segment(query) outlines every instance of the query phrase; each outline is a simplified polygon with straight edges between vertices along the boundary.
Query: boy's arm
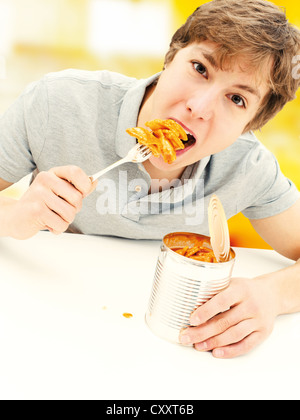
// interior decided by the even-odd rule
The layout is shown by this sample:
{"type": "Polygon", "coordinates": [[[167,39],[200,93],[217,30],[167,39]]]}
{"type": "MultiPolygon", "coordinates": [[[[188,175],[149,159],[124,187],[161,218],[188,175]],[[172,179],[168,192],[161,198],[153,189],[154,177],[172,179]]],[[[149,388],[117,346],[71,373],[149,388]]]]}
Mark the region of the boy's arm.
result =
{"type": "Polygon", "coordinates": [[[297,264],[291,267],[270,275],[274,282],[277,282],[278,292],[281,296],[279,313],[288,313],[300,311],[300,198],[294,205],[284,212],[272,217],[256,220],[251,220],[252,225],[262,238],[278,252],[290,259],[297,260],[297,264]]]}
{"type": "Polygon", "coordinates": [[[277,215],[262,219],[254,220],[250,220],[252,225],[257,232],[274,250],[288,258],[295,260],[300,259],[300,198],[291,208],[277,215]]]}
{"type": "MultiPolygon", "coordinates": [[[[3,196],[0,195],[0,237],[5,236],[10,236],[9,233],[9,228],[8,228],[6,219],[12,208],[16,200],[3,196]]],[[[8,182],[0,178],[0,191],[4,190],[13,184],[13,183],[8,182]]]]}
{"type": "Polygon", "coordinates": [[[241,278],[233,278],[228,288],[218,294],[194,311],[189,322],[195,327],[190,327],[181,332],[180,339],[183,344],[193,344],[197,350],[204,351],[212,350],[215,357],[229,358],[238,356],[247,353],[264,340],[272,331],[276,317],[281,314],[297,312],[300,310],[300,199],[296,204],[281,214],[263,219],[251,221],[254,227],[263,238],[278,252],[291,259],[298,260],[295,264],[287,268],[251,279],[241,278]]]}
{"type": "Polygon", "coordinates": [[[13,184],[13,183],[8,182],[0,178],[0,191],[1,191],[7,188],[13,184]]]}
{"type": "Polygon", "coordinates": [[[7,236],[11,236],[10,227],[8,223],[9,216],[16,202],[17,201],[13,199],[8,197],[2,196],[0,196],[0,237],[7,236]]]}

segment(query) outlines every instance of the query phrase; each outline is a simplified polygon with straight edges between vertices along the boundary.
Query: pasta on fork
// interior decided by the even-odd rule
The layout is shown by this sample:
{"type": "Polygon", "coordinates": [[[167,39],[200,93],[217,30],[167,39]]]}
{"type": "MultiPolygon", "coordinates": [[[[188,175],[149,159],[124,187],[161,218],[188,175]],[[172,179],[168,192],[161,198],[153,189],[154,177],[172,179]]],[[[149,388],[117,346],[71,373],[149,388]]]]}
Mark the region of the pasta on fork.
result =
{"type": "Polygon", "coordinates": [[[184,142],[188,140],[187,134],[181,126],[173,120],[168,119],[166,120],[156,119],[145,123],[146,126],[150,128],[150,130],[140,127],[130,128],[126,130],[129,135],[136,137],[139,143],[147,146],[155,157],[162,155],[164,161],[170,164],[176,159],[176,150],[184,149],[185,147],[184,142]]]}

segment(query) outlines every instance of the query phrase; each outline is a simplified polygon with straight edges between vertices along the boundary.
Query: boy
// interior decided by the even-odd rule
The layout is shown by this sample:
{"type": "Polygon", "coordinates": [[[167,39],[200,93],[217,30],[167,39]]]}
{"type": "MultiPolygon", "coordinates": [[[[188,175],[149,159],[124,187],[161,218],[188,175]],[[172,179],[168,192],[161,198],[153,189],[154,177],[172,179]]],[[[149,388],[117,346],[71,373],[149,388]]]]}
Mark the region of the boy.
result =
{"type": "Polygon", "coordinates": [[[211,194],[216,193],[223,203],[227,219],[242,210],[259,234],[279,253],[298,261],[290,268],[254,279],[233,279],[229,287],[190,315],[192,326],[181,333],[182,344],[192,344],[199,351],[213,350],[214,357],[232,357],[246,353],[271,333],[277,314],[300,311],[300,206],[299,193],[294,185],[283,176],[275,159],[258,141],[251,131],[260,128],[282,108],[286,102],[294,98],[299,82],[293,75],[293,60],[300,52],[300,32],[289,25],[282,11],[265,0],[214,0],[198,8],[173,36],[162,73],[140,81],[108,72],[85,72],[69,71],[48,75],[38,83],[31,85],[2,117],[0,125],[0,190],[4,189],[35,169],[37,175],[26,193],[17,201],[2,197],[0,203],[0,235],[23,239],[31,237],[43,228],[57,234],[67,230],[89,234],[115,235],[139,239],[161,239],[163,235],[172,231],[193,231],[208,235],[207,221],[197,209],[206,209],[211,194]],[[144,126],[147,121],[158,118],[175,120],[189,133],[191,141],[171,165],[158,158],[152,157],[141,165],[129,163],[100,180],[96,191],[88,176],[126,155],[136,141],[125,133],[127,127],[144,126]],[[188,219],[194,210],[197,216],[188,219]]]}

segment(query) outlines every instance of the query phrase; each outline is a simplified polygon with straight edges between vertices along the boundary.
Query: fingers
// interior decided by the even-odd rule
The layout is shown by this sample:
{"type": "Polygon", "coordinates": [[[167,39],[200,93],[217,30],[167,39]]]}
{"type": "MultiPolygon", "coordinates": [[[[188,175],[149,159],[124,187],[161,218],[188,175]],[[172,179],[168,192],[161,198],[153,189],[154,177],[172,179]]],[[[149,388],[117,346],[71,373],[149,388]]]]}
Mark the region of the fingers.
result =
{"type": "Polygon", "coordinates": [[[41,224],[52,233],[58,235],[64,232],[68,229],[70,223],[66,221],[58,214],[48,208],[40,215],[41,224]]]}
{"type": "Polygon", "coordinates": [[[98,184],[98,180],[94,180],[96,181],[93,181],[90,187],[90,189],[88,193],[89,196],[96,188],[98,184]]]}
{"type": "Polygon", "coordinates": [[[238,285],[236,286],[232,278],[231,284],[228,288],[213,297],[203,305],[198,308],[191,314],[190,321],[190,325],[198,325],[203,324],[218,314],[227,311],[231,307],[237,305],[243,298],[243,291],[238,285]],[[239,290],[236,289],[239,288],[239,290]]]}
{"type": "Polygon", "coordinates": [[[272,308],[266,312],[266,307],[265,303],[268,297],[269,292],[260,281],[238,278],[232,280],[230,286],[197,309],[191,316],[191,321],[194,326],[189,327],[182,331],[179,338],[182,344],[194,344],[195,349],[199,351],[208,351],[212,350],[214,356],[226,358],[234,357],[248,352],[266,338],[271,332],[273,328],[276,316],[273,312],[272,308]]]}
{"type": "Polygon", "coordinates": [[[250,351],[261,342],[265,339],[268,334],[265,329],[257,330],[257,325],[255,319],[245,319],[229,327],[230,322],[227,320],[220,324],[226,329],[216,335],[218,328],[214,329],[213,327],[205,326],[203,327],[203,331],[196,331],[198,327],[194,327],[191,329],[195,329],[193,341],[194,347],[197,351],[212,351],[213,357],[224,358],[230,358],[242,355],[250,351]],[[229,328],[225,328],[227,324],[229,328]]]}
{"type": "Polygon", "coordinates": [[[37,176],[35,185],[34,186],[34,191],[38,197],[33,197],[37,200],[40,200],[40,206],[38,210],[42,219],[52,228],[52,224],[56,219],[50,213],[46,211],[46,207],[51,211],[62,218],[68,224],[72,223],[76,215],[81,209],[82,205],[83,194],[68,182],[63,179],[58,178],[54,173],[51,172],[47,173],[41,173],[37,176]]]}
{"type": "Polygon", "coordinates": [[[195,349],[199,351],[208,351],[222,347],[228,346],[240,342],[255,331],[255,325],[253,320],[245,320],[229,328],[220,334],[213,336],[202,341],[194,344],[195,349]]]}
{"type": "Polygon", "coordinates": [[[209,338],[220,334],[227,330],[231,327],[239,323],[243,316],[241,312],[240,308],[236,307],[231,310],[216,316],[210,320],[198,326],[188,328],[182,332],[181,339],[182,344],[193,344],[199,342],[203,342],[209,338]]]}
{"type": "MultiPolygon", "coordinates": [[[[27,209],[27,225],[32,227],[32,233],[45,228],[56,234],[66,231],[68,227],[74,220],[77,213],[81,210],[83,199],[91,193],[96,188],[97,182],[92,183],[90,179],[81,168],[74,166],[67,166],[53,168],[46,172],[40,172],[37,176],[27,192],[22,199],[23,207],[27,209]]],[[[31,232],[26,232],[26,236],[30,236],[31,232]]]]}
{"type": "Polygon", "coordinates": [[[75,196],[75,195],[67,200],[62,196],[58,196],[52,193],[48,194],[45,194],[44,202],[48,209],[55,213],[55,214],[59,216],[66,222],[70,225],[74,220],[76,215],[80,210],[82,206],[82,195],[78,192],[80,194],[80,198],[75,196]]]}
{"type": "Polygon", "coordinates": [[[64,166],[52,168],[49,172],[55,174],[57,178],[68,181],[71,184],[81,193],[83,197],[88,196],[91,191],[91,181],[89,177],[85,173],[82,169],[76,166],[64,166]]]}
{"type": "Polygon", "coordinates": [[[76,214],[82,209],[82,201],[90,192],[92,186],[90,180],[80,168],[76,167],[60,167],[51,169],[49,175],[53,177],[48,181],[52,193],[46,193],[44,202],[51,212],[52,210],[51,221],[49,224],[49,215],[47,219],[48,227],[52,233],[59,233],[66,230],[70,224],[74,221],[76,214]],[[57,219],[58,215],[62,220],[57,219]]]}
{"type": "Polygon", "coordinates": [[[236,357],[241,356],[248,353],[261,343],[265,338],[265,336],[259,332],[254,332],[239,342],[223,347],[214,349],[212,352],[213,356],[217,358],[222,358],[227,359],[236,357]]]}

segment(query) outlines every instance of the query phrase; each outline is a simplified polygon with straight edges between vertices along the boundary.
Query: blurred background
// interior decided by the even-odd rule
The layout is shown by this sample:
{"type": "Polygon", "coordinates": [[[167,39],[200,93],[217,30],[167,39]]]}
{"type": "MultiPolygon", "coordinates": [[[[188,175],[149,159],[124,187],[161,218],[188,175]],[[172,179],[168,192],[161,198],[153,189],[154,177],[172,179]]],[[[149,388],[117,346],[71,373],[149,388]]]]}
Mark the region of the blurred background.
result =
{"type": "MultiPolygon", "coordinates": [[[[24,89],[27,84],[42,77],[46,73],[71,68],[91,70],[107,69],[139,78],[145,78],[161,70],[164,56],[173,33],[197,7],[207,1],[193,0],[0,0],[0,114],[4,111],[24,89]]],[[[300,155],[300,101],[299,93],[297,99],[286,106],[284,110],[256,135],[278,158],[283,173],[300,188],[300,173],[299,169],[300,155]]],[[[232,246],[268,248],[267,244],[257,235],[246,218],[239,214],[229,221],[232,246]]],[[[300,28],[300,0],[274,0],[273,3],[285,8],[290,22],[300,28]]],[[[28,184],[28,177],[1,194],[19,197],[28,184]]]]}

